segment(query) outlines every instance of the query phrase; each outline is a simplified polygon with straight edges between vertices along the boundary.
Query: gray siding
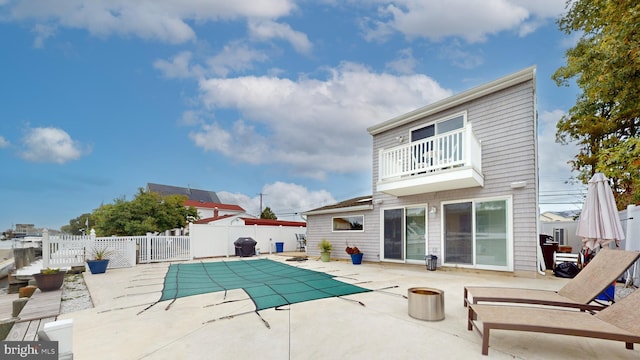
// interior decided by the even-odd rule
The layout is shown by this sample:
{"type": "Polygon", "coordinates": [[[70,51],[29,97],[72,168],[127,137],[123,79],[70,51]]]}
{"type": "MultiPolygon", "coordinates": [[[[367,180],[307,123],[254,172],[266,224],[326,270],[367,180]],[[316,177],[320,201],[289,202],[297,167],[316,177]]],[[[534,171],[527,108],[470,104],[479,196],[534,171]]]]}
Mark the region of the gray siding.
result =
{"type": "MultiPolygon", "coordinates": [[[[434,219],[428,219],[428,249],[437,248],[440,252],[441,240],[441,231],[440,206],[441,202],[462,199],[474,199],[501,196],[512,196],[513,251],[514,271],[536,271],[537,265],[537,195],[538,183],[536,167],[536,129],[535,84],[532,79],[430,116],[373,136],[373,200],[383,200],[383,205],[374,205],[373,216],[368,216],[365,220],[365,226],[369,228],[380,227],[380,209],[427,203],[438,208],[438,216],[434,219]],[[472,124],[473,131],[482,144],[482,171],[486,185],[482,187],[415,195],[397,198],[375,191],[378,178],[378,155],[380,149],[398,145],[396,136],[402,136],[409,139],[410,129],[467,110],[467,121],[472,124]],[[510,184],[515,181],[526,181],[527,185],[522,189],[511,189],[510,184]]],[[[367,236],[368,241],[376,242],[366,249],[379,247],[380,239],[379,233],[377,236],[367,236]]]]}
{"type": "Polygon", "coordinates": [[[363,261],[379,261],[379,220],[375,212],[371,210],[364,211],[347,211],[336,213],[316,215],[309,215],[307,225],[307,254],[311,256],[320,256],[320,251],[317,246],[321,239],[325,239],[332,242],[333,246],[333,250],[331,254],[331,258],[349,259],[350,257],[345,251],[346,246],[357,246],[364,254],[363,261]],[[354,216],[356,215],[364,215],[364,222],[363,231],[342,231],[336,232],[332,231],[332,218],[342,216],[354,216]]]}

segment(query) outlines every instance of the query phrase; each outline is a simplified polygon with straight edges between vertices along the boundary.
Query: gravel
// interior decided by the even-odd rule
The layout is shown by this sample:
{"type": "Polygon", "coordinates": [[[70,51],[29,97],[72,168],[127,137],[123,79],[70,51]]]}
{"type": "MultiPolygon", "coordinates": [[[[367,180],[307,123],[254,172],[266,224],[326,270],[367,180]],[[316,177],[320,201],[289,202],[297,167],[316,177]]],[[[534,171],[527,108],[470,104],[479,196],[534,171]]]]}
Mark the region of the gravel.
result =
{"type": "Polygon", "coordinates": [[[91,297],[83,278],[82,274],[71,274],[66,276],[63,284],[61,300],[61,308],[60,312],[63,314],[82,310],[90,308],[94,308],[91,297]]]}

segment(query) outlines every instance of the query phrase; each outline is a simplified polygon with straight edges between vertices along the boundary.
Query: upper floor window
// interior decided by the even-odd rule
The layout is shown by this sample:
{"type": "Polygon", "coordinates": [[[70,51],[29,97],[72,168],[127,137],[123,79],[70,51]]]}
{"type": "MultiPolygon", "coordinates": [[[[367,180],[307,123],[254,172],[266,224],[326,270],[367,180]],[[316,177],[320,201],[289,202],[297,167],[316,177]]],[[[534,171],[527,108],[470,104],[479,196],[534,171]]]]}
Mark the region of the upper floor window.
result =
{"type": "Polygon", "coordinates": [[[465,118],[465,114],[458,114],[456,116],[437,121],[429,125],[411,130],[411,141],[416,141],[442,134],[452,131],[460,129],[464,127],[465,118]]]}
{"type": "Polygon", "coordinates": [[[364,217],[363,215],[358,215],[356,216],[334,217],[332,220],[333,227],[333,231],[363,231],[363,227],[364,217]]]}

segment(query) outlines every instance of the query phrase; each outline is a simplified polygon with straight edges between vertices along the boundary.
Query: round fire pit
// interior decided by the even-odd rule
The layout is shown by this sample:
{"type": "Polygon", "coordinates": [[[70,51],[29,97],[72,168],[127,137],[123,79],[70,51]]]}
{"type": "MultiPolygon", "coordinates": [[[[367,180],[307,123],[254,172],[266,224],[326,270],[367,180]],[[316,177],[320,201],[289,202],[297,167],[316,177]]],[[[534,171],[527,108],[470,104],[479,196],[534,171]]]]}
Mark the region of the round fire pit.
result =
{"type": "Polygon", "coordinates": [[[411,317],[422,320],[433,321],[443,320],[445,318],[444,305],[444,291],[437,289],[422,287],[414,287],[408,289],[408,313],[411,317]]]}

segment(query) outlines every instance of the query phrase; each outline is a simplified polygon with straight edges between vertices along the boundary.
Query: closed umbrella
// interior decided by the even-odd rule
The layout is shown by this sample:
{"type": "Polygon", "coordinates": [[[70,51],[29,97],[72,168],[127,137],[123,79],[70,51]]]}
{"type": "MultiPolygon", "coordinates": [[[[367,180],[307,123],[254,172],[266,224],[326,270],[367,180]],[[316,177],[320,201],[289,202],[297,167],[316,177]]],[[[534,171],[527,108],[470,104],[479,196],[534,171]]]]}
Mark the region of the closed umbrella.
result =
{"type": "Polygon", "coordinates": [[[593,250],[598,247],[608,244],[615,241],[617,246],[619,246],[619,242],[625,238],[612,191],[607,178],[601,173],[595,173],[588,183],[588,193],[580,216],[576,235],[582,238],[583,248],[593,250]]]}

